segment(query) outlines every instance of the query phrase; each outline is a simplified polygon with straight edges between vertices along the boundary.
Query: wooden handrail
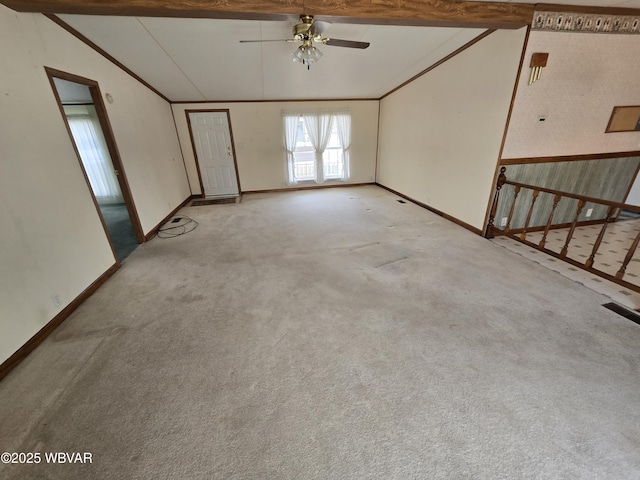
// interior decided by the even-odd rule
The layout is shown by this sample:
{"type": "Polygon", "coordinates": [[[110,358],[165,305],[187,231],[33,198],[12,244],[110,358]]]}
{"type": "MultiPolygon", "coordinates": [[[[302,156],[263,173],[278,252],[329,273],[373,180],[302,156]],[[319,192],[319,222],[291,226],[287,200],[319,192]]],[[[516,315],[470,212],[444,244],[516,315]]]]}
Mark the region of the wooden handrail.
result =
{"type": "Polygon", "coordinates": [[[591,203],[595,203],[611,207],[618,208],[637,213],[640,213],[640,206],[636,206],[587,196],[574,194],[557,190],[536,186],[506,180],[502,185],[510,185],[524,189],[536,190],[538,191],[575,199],[591,203]]]}

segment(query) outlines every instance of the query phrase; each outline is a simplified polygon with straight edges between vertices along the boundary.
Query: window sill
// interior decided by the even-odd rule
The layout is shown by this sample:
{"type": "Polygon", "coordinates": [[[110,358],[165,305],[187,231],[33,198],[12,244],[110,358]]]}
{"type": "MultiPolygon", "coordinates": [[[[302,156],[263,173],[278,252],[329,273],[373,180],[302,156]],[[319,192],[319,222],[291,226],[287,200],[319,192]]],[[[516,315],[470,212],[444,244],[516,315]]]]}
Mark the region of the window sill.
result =
{"type": "Polygon", "coordinates": [[[348,183],[341,179],[340,179],[334,178],[336,179],[328,179],[324,181],[325,182],[319,184],[314,181],[316,180],[298,180],[296,184],[297,185],[318,185],[337,184],[341,184],[348,183]]]}

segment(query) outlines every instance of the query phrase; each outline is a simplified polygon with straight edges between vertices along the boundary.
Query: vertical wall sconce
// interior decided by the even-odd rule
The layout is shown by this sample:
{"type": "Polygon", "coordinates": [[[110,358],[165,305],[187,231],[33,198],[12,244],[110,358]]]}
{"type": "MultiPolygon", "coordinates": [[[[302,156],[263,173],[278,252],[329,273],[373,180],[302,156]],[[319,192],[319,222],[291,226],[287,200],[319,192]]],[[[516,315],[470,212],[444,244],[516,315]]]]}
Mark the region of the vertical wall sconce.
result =
{"type": "Polygon", "coordinates": [[[530,85],[536,81],[540,78],[541,71],[543,67],[546,67],[549,53],[533,53],[531,59],[530,68],[531,66],[531,71],[528,84],[530,85]]]}

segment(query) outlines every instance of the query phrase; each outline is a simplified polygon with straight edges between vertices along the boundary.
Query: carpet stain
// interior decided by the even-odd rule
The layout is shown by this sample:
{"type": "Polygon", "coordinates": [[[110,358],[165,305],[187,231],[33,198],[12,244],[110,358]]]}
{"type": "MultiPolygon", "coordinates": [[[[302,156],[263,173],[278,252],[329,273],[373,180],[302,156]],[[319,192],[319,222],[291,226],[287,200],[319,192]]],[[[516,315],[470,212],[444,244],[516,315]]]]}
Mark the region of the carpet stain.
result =
{"type": "Polygon", "coordinates": [[[279,339],[273,346],[274,349],[286,336],[288,334],[286,333],[282,335],[279,339]]]}
{"type": "Polygon", "coordinates": [[[51,336],[52,341],[56,343],[71,341],[75,341],[80,339],[99,338],[122,335],[129,331],[129,327],[119,326],[111,327],[100,329],[85,331],[75,331],[69,328],[57,332],[51,336]]]}
{"type": "Polygon", "coordinates": [[[371,242],[373,243],[369,243],[355,246],[349,249],[351,252],[363,249],[370,247],[375,246],[380,244],[380,242],[371,242]]]}
{"type": "Polygon", "coordinates": [[[400,258],[388,261],[378,265],[375,265],[375,268],[379,268],[383,267],[396,263],[403,261],[408,259],[408,257],[404,257],[400,258]]]}
{"type": "Polygon", "coordinates": [[[364,396],[368,394],[368,388],[364,385],[360,384],[355,387],[355,393],[359,396],[364,396]]]}
{"type": "Polygon", "coordinates": [[[199,301],[205,300],[205,296],[200,294],[188,294],[181,296],[178,300],[179,302],[186,303],[191,303],[199,301]]]}

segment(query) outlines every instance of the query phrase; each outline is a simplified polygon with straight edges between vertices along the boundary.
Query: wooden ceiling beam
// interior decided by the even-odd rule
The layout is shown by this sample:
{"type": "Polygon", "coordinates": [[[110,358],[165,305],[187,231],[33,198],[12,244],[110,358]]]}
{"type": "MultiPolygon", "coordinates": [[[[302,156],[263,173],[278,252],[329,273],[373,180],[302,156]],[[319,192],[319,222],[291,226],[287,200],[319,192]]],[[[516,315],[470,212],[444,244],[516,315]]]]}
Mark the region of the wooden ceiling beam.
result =
{"type": "Polygon", "coordinates": [[[36,12],[48,14],[75,14],[98,15],[154,17],[201,18],[274,19],[285,19],[293,16],[297,18],[304,7],[304,0],[239,0],[233,1],[213,0],[38,0],[0,0],[2,4],[18,12],[36,12]]]}
{"type": "Polygon", "coordinates": [[[375,24],[445,26],[476,28],[518,28],[531,23],[534,7],[530,4],[440,0],[353,0],[349,1],[331,0],[155,0],[0,0],[2,4],[18,12],[35,12],[51,14],[80,14],[126,16],[209,18],[262,19],[268,20],[297,18],[301,14],[315,15],[319,18],[335,22],[375,24]]]}
{"type": "Polygon", "coordinates": [[[411,1],[395,0],[357,0],[328,2],[319,0],[305,0],[305,13],[330,21],[354,23],[452,27],[506,29],[517,28],[531,24],[535,5],[531,4],[438,0],[415,0],[411,1]]]}

